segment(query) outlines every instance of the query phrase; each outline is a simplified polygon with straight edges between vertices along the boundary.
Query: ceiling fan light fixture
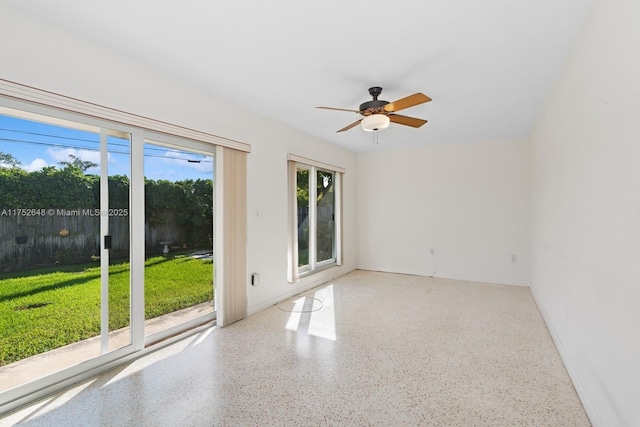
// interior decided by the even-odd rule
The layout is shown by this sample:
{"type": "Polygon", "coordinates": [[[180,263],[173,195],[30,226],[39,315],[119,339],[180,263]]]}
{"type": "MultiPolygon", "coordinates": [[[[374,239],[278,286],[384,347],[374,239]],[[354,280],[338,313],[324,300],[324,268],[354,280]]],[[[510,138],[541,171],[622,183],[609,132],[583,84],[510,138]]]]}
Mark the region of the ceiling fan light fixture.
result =
{"type": "Polygon", "coordinates": [[[370,132],[377,131],[385,129],[389,126],[390,120],[388,116],[383,114],[372,114],[362,119],[361,123],[363,130],[370,132]]]}

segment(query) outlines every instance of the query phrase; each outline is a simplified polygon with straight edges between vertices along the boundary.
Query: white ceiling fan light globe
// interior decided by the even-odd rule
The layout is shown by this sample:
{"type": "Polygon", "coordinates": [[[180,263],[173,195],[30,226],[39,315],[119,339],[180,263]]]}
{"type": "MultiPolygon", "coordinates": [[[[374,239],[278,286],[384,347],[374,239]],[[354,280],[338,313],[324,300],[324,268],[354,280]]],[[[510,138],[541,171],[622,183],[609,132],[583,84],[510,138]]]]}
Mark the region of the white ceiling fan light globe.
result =
{"type": "Polygon", "coordinates": [[[383,114],[371,114],[373,115],[366,116],[361,122],[362,129],[369,132],[377,131],[385,129],[389,126],[390,120],[388,116],[383,114]]]}

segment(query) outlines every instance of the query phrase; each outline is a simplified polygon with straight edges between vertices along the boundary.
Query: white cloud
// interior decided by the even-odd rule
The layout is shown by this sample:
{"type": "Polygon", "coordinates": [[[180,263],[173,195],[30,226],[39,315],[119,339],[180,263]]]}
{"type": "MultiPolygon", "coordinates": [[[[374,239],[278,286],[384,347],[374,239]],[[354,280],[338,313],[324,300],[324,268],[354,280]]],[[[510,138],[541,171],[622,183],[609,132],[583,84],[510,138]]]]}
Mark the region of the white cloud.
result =
{"type": "MultiPolygon", "coordinates": [[[[35,158],[29,165],[18,165],[19,168],[24,170],[28,172],[32,172],[40,170],[49,164],[44,160],[39,158],[35,158]]],[[[11,168],[15,166],[5,163],[0,162],[0,168],[11,168]]]]}
{"type": "Polygon", "coordinates": [[[72,155],[78,158],[83,161],[87,161],[92,162],[99,166],[93,167],[88,169],[89,172],[95,172],[99,170],[100,160],[100,152],[92,150],[77,149],[71,148],[48,148],[46,152],[53,159],[58,163],[60,162],[69,161],[70,157],[68,156],[72,155]]]}
{"type": "Polygon", "coordinates": [[[45,160],[39,158],[35,158],[29,165],[25,165],[21,167],[28,172],[32,172],[40,170],[45,167],[49,165],[48,164],[45,160]]]}

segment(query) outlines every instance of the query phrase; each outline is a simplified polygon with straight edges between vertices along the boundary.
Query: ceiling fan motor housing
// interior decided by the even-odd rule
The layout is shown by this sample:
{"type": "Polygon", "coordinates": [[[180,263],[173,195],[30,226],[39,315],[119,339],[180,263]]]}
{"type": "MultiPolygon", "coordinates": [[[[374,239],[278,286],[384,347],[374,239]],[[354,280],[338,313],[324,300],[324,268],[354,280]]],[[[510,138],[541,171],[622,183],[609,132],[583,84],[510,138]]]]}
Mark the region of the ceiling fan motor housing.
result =
{"type": "Polygon", "coordinates": [[[378,100],[374,100],[370,101],[364,103],[360,105],[359,109],[361,114],[365,115],[369,115],[379,113],[385,114],[384,106],[388,104],[388,101],[378,100]]]}
{"type": "Polygon", "coordinates": [[[384,108],[385,104],[386,105],[390,103],[387,101],[377,99],[382,91],[382,87],[372,87],[368,89],[370,94],[373,98],[373,100],[362,103],[359,108],[361,114],[367,116],[373,114],[378,114],[385,113],[384,108]]]}

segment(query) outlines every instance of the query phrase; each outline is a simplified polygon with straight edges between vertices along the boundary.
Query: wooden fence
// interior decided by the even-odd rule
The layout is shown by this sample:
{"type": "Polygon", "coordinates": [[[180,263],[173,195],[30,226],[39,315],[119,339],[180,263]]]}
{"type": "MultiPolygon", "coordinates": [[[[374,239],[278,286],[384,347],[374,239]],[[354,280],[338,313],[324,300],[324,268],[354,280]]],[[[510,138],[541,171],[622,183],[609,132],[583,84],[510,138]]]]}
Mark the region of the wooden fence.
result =
{"type": "MultiPolygon", "coordinates": [[[[54,214],[36,216],[0,215],[0,272],[6,272],[62,264],[68,264],[97,261],[100,251],[100,216],[90,216],[88,211],[84,210],[60,212],[56,210],[54,214]]],[[[171,242],[171,246],[193,248],[193,243],[187,241],[186,235],[205,234],[205,239],[208,232],[201,230],[186,230],[176,222],[174,212],[167,211],[162,213],[164,219],[162,224],[153,226],[145,224],[145,245],[147,254],[160,253],[165,246],[159,242],[171,242]]],[[[129,251],[129,216],[111,216],[109,225],[112,242],[111,258],[127,258],[129,251]]]]}

